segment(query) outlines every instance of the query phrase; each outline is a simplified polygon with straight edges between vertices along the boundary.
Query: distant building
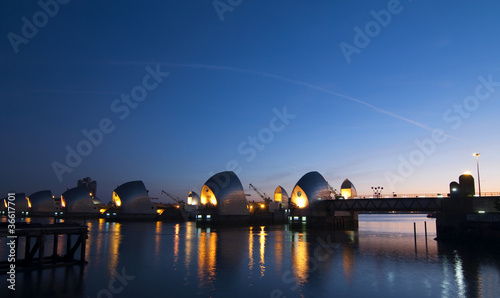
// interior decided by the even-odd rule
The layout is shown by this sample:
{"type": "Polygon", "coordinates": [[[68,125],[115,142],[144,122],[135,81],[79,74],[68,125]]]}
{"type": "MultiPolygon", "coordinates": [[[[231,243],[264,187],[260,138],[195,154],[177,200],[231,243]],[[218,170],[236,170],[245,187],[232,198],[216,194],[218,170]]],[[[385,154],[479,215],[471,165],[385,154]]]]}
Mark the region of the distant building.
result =
{"type": "Polygon", "coordinates": [[[187,198],[187,205],[199,205],[200,203],[200,197],[196,192],[190,191],[187,198]]]}
{"type": "Polygon", "coordinates": [[[120,207],[122,214],[156,214],[157,212],[156,208],[153,203],[152,203],[145,186],[142,181],[132,181],[123,184],[119,186],[114,190],[113,195],[113,202],[116,207],[120,207]]]}
{"type": "Polygon", "coordinates": [[[0,211],[4,211],[6,215],[8,211],[8,206],[13,207],[16,213],[20,214],[19,213],[23,214],[29,211],[31,207],[30,201],[29,201],[28,197],[25,196],[25,193],[15,193],[15,199],[12,201],[7,199],[9,198],[7,197],[0,201],[2,206],[1,205],[0,211]],[[15,204],[13,205],[9,205],[8,203],[9,201],[13,203],[15,204]]]}
{"type": "Polygon", "coordinates": [[[200,199],[201,205],[215,207],[218,215],[249,215],[249,212],[247,208],[247,201],[241,182],[235,173],[231,171],[224,172],[221,172],[214,175],[206,181],[202,188],[200,199]]]}
{"type": "Polygon", "coordinates": [[[92,180],[90,177],[87,177],[77,181],[77,187],[83,187],[87,188],[92,198],[95,198],[96,194],[97,182],[92,180]]]}
{"type": "Polygon", "coordinates": [[[315,171],[305,174],[297,183],[294,188],[290,200],[291,204],[298,208],[306,208],[315,201],[320,200],[327,200],[331,199],[331,192],[329,186],[327,182],[322,175],[315,171]]]}
{"type": "Polygon", "coordinates": [[[42,190],[44,191],[39,191],[32,194],[28,197],[28,199],[31,205],[31,211],[34,213],[53,213],[59,210],[55,200],[50,190],[42,190]]]}
{"type": "Polygon", "coordinates": [[[279,186],[278,186],[275,191],[274,194],[274,201],[280,203],[281,203],[281,207],[285,209],[289,208],[289,197],[287,193],[283,187],[279,186]]]}
{"type": "Polygon", "coordinates": [[[99,212],[98,207],[94,204],[91,196],[89,190],[85,187],[76,187],[70,189],[66,191],[61,195],[61,199],[60,204],[63,209],[65,207],[67,212],[71,214],[96,214],[99,212]]]}
{"type": "Polygon", "coordinates": [[[475,193],[475,185],[473,176],[470,174],[463,174],[459,176],[459,182],[454,181],[450,183],[450,197],[454,198],[473,197],[475,193]]]}
{"type": "Polygon", "coordinates": [[[352,199],[356,197],[357,197],[357,192],[352,182],[347,179],[345,179],[341,186],[341,196],[345,199],[352,199]]]}

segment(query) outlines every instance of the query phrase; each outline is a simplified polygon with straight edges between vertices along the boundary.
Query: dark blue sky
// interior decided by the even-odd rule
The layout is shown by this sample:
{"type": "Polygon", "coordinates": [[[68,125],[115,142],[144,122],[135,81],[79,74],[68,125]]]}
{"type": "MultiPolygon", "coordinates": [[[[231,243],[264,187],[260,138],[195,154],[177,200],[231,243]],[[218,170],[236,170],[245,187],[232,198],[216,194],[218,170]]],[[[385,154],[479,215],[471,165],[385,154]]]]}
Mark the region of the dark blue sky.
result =
{"type": "Polygon", "coordinates": [[[362,194],[369,194],[372,186],[384,186],[388,193],[447,192],[448,184],[466,170],[476,173],[476,161],[471,153],[480,152],[482,191],[498,191],[500,161],[498,132],[499,128],[500,66],[499,3],[495,1],[467,2],[445,1],[226,1],[70,1],[64,5],[53,0],[41,6],[34,1],[7,1],[1,4],[0,15],[1,32],[0,53],[1,72],[0,111],[2,144],[0,192],[33,192],[48,188],[58,195],[78,180],[88,176],[98,181],[98,196],[105,201],[110,200],[112,190],[118,185],[131,180],[143,180],[153,197],[160,197],[162,188],[182,198],[191,190],[198,191],[212,173],[236,168],[245,188],[251,183],[270,195],[279,184],[289,191],[301,176],[309,171],[318,170],[336,189],[348,177],[362,194]],[[67,159],[68,151],[75,150],[79,156],[67,159]],[[82,130],[93,136],[89,139],[82,130]]]}

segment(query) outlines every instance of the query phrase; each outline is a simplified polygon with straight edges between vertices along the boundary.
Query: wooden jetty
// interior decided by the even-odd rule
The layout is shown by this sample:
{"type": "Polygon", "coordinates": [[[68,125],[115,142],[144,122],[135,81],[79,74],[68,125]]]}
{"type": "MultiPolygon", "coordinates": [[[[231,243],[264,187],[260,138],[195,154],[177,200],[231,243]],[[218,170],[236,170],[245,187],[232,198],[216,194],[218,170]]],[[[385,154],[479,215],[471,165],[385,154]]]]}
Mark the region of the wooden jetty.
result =
{"type": "Polygon", "coordinates": [[[86,264],[85,256],[86,240],[88,237],[88,226],[75,223],[38,224],[36,223],[15,223],[15,234],[10,234],[6,223],[0,224],[0,238],[6,238],[7,242],[14,241],[16,245],[12,248],[16,251],[12,259],[11,255],[7,260],[0,260],[0,275],[5,273],[10,269],[11,264],[15,264],[16,271],[28,269],[39,269],[76,264],[86,264]],[[52,248],[52,255],[47,255],[45,247],[52,248]],[[19,248],[24,246],[24,258],[18,253],[22,253],[19,248]],[[80,254],[79,259],[74,257],[79,248],[80,254]],[[66,245],[58,245],[61,240],[66,241],[66,245]],[[46,245],[51,239],[52,247],[46,245]],[[71,240],[76,237],[76,241],[71,240]]]}

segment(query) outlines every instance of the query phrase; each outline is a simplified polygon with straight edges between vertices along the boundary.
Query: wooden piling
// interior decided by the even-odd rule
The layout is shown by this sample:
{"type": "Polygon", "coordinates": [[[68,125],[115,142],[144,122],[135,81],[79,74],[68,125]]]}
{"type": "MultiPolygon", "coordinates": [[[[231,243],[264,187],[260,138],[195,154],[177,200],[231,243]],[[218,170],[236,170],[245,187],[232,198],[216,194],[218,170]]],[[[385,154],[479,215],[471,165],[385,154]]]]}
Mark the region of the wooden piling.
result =
{"type": "Polygon", "coordinates": [[[415,248],[415,252],[417,252],[417,245],[416,230],[416,222],[414,222],[414,238],[415,248]]]}
{"type": "MultiPolygon", "coordinates": [[[[39,224],[33,224],[17,223],[16,228],[16,244],[15,248],[16,252],[16,269],[22,270],[28,268],[38,268],[38,269],[75,264],[85,264],[86,242],[88,235],[88,227],[84,225],[68,223],[62,224],[49,224],[45,225],[39,224]],[[45,256],[45,247],[47,235],[53,235],[53,247],[51,256],[45,256]],[[66,251],[60,252],[61,255],[58,254],[58,237],[62,235],[66,237],[66,251]],[[17,253],[22,238],[24,238],[25,251],[23,260],[17,253]],[[72,246],[71,235],[77,235],[78,239],[72,246]],[[74,254],[80,248],[80,259],[74,259],[74,254]],[[37,240],[31,248],[32,238],[37,240]]],[[[0,274],[4,273],[8,271],[12,262],[7,260],[0,260],[0,274]]],[[[7,225],[0,224],[0,237],[6,237],[9,235],[7,225]]]]}

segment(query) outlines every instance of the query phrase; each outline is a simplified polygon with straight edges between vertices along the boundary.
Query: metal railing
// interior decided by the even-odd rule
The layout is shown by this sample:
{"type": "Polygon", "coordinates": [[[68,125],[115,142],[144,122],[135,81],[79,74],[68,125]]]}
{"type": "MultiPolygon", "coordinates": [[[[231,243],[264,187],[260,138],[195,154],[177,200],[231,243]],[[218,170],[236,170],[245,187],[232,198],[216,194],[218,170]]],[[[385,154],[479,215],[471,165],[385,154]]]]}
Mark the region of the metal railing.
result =
{"type": "MultiPolygon", "coordinates": [[[[444,197],[448,197],[448,193],[431,193],[409,194],[396,194],[390,193],[388,194],[381,194],[381,196],[374,196],[374,194],[366,195],[360,195],[355,198],[359,199],[380,198],[416,198],[420,197],[425,198],[444,197]]],[[[483,197],[500,196],[500,192],[482,192],[481,195],[483,197]]]]}

